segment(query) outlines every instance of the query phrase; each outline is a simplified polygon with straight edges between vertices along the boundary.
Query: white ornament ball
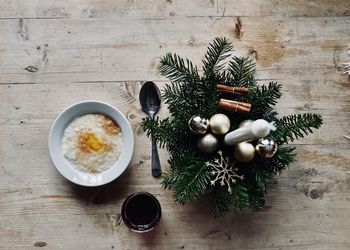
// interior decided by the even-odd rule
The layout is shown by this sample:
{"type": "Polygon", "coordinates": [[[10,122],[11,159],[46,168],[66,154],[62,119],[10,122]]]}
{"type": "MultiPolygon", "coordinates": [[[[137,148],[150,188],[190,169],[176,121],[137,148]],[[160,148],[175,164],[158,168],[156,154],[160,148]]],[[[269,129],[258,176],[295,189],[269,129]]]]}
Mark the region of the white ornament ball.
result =
{"type": "Polygon", "coordinates": [[[213,134],[209,133],[201,137],[198,141],[197,145],[200,150],[205,153],[213,153],[217,150],[219,142],[218,141],[218,140],[213,134]]]}
{"type": "Polygon", "coordinates": [[[212,116],[209,121],[210,129],[214,134],[221,135],[225,134],[229,131],[230,127],[230,121],[228,117],[226,115],[222,114],[216,114],[212,116]]]}
{"type": "Polygon", "coordinates": [[[251,161],[254,158],[255,154],[255,149],[253,145],[249,143],[245,142],[240,142],[242,143],[237,144],[234,149],[234,155],[236,159],[240,162],[247,162],[251,161]]]}

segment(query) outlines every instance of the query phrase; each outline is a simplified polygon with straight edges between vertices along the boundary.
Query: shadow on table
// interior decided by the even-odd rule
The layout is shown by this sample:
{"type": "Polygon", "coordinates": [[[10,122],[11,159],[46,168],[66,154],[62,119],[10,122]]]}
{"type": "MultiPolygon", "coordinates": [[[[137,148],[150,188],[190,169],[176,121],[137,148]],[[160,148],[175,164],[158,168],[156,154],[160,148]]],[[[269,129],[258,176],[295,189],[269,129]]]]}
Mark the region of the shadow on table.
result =
{"type": "Polygon", "coordinates": [[[118,200],[123,199],[128,192],[128,180],[132,174],[129,167],[125,172],[115,180],[105,185],[97,187],[86,187],[77,185],[69,182],[69,186],[74,197],[87,205],[94,204],[105,204],[114,203],[118,200]]]}
{"type": "MultiPolygon", "coordinates": [[[[231,242],[232,241],[240,242],[249,241],[263,237],[266,235],[266,228],[272,227],[276,227],[276,209],[278,209],[278,204],[275,204],[274,198],[279,195],[274,194],[267,197],[268,204],[264,208],[258,211],[253,211],[249,209],[245,209],[241,210],[237,209],[233,209],[229,212],[220,217],[215,217],[210,213],[210,209],[204,199],[200,199],[185,205],[186,206],[179,206],[177,212],[171,220],[166,224],[181,225],[183,231],[186,231],[189,237],[198,238],[203,240],[199,243],[204,245],[213,243],[216,240],[231,242]]],[[[163,230],[170,229],[169,235],[175,228],[163,225],[163,230]]],[[[278,210],[280,214],[282,212],[278,210]]],[[[172,242],[175,244],[178,242],[172,242]]]]}

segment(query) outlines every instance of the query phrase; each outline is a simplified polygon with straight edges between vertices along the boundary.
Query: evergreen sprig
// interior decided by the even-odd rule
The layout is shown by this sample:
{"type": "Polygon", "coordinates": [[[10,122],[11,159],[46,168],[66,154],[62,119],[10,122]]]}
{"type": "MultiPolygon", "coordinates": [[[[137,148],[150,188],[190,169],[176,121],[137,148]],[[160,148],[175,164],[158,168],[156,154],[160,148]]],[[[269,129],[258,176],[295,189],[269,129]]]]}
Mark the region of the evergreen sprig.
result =
{"type": "Polygon", "coordinates": [[[282,95],[281,91],[282,85],[275,82],[270,82],[267,87],[265,85],[252,88],[248,96],[247,101],[252,104],[252,109],[250,115],[251,119],[255,120],[256,119],[267,119],[273,117],[277,114],[274,110],[274,108],[278,100],[282,95]]]}
{"type": "Polygon", "coordinates": [[[215,38],[213,42],[208,48],[207,52],[205,56],[205,60],[201,61],[203,62],[203,68],[204,74],[205,76],[209,76],[214,73],[218,73],[221,69],[222,70],[225,65],[223,61],[229,57],[231,52],[233,48],[232,44],[225,38],[215,38]]]}
{"type": "Polygon", "coordinates": [[[212,213],[217,217],[230,210],[230,205],[234,202],[232,194],[230,194],[227,190],[227,188],[225,188],[219,185],[216,186],[211,188],[206,192],[206,194],[205,198],[208,200],[209,204],[212,208],[212,213]]]}
{"type": "Polygon", "coordinates": [[[228,70],[232,76],[233,80],[231,84],[234,86],[244,87],[248,87],[255,86],[255,82],[254,78],[255,72],[255,66],[256,66],[252,59],[248,57],[238,57],[234,56],[232,60],[229,64],[228,70]]]}
{"type": "Polygon", "coordinates": [[[265,159],[266,163],[266,169],[271,172],[275,174],[281,174],[283,170],[285,170],[291,164],[296,161],[296,154],[294,153],[295,147],[287,146],[282,146],[278,147],[277,152],[274,157],[273,157],[269,159],[265,159]]]}
{"type": "Polygon", "coordinates": [[[172,55],[171,53],[168,53],[161,59],[160,64],[159,70],[161,74],[168,77],[171,81],[178,82],[188,81],[190,82],[199,80],[199,76],[198,71],[196,66],[193,66],[192,62],[188,59],[183,59],[179,56],[176,54],[172,55]]]}
{"type": "Polygon", "coordinates": [[[302,138],[306,135],[313,132],[312,128],[317,129],[322,125],[322,117],[318,114],[313,114],[307,113],[305,114],[294,114],[283,117],[275,121],[276,126],[277,130],[271,133],[271,136],[275,139],[278,144],[288,143],[290,141],[292,142],[298,138],[302,138]]]}
{"type": "Polygon", "coordinates": [[[185,204],[185,202],[193,200],[199,197],[205,193],[210,181],[210,169],[206,167],[205,162],[200,157],[190,153],[185,156],[179,156],[179,159],[173,159],[172,166],[173,166],[165,175],[162,183],[165,188],[172,188],[174,191],[176,201],[182,204],[185,204]]]}
{"type": "MultiPolygon", "coordinates": [[[[261,209],[265,203],[264,196],[268,190],[277,184],[276,174],[280,173],[296,160],[295,147],[286,144],[313,132],[313,129],[318,129],[322,123],[322,117],[317,114],[295,114],[279,117],[275,109],[278,100],[281,96],[282,85],[272,81],[267,85],[258,85],[255,76],[255,64],[250,57],[231,57],[233,46],[226,38],[216,38],[209,46],[203,60],[203,72],[201,76],[197,69],[189,59],[183,59],[179,55],[168,53],[160,61],[159,73],[167,78],[172,82],[164,87],[162,94],[162,100],[167,104],[170,116],[162,120],[158,117],[154,120],[146,117],[141,124],[148,136],[157,141],[160,146],[165,147],[169,153],[169,168],[163,175],[162,187],[172,190],[176,201],[182,204],[205,196],[212,209],[213,215],[218,216],[230,210],[230,207],[241,208],[261,209]],[[257,154],[251,162],[245,163],[236,162],[235,166],[238,170],[237,174],[244,176],[243,180],[239,179],[231,186],[231,194],[227,188],[219,183],[211,184],[212,176],[206,162],[215,160],[217,154],[213,155],[202,153],[197,146],[198,136],[191,133],[188,127],[188,121],[194,115],[201,115],[208,118],[219,112],[227,113],[231,122],[231,129],[236,129],[243,120],[250,119],[264,119],[275,123],[277,130],[268,134],[278,145],[278,150],[272,158],[265,158],[257,154]],[[243,86],[249,88],[249,94],[245,96],[227,96],[237,101],[244,101],[252,104],[252,111],[247,115],[218,111],[218,100],[223,97],[218,95],[215,90],[218,83],[234,86],[243,86]]],[[[235,161],[231,147],[220,145],[224,157],[228,157],[235,161]]]]}

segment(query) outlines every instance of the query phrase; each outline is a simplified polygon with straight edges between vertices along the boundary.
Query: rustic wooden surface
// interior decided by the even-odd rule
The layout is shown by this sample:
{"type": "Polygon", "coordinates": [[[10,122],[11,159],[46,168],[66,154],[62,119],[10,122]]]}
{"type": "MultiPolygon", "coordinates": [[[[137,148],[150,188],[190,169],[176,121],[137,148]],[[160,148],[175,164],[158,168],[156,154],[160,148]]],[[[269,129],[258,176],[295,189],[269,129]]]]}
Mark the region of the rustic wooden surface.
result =
{"type": "MultiPolygon", "coordinates": [[[[350,159],[349,155],[350,143],[344,136],[350,135],[350,80],[343,72],[342,63],[350,62],[350,0],[255,0],[251,1],[225,0],[148,0],[0,0],[0,249],[35,249],[40,246],[49,249],[350,249],[350,159]],[[325,124],[315,134],[297,142],[298,161],[279,178],[279,186],[267,195],[266,208],[259,212],[236,211],[218,219],[211,218],[202,202],[181,206],[173,202],[172,193],[161,188],[159,179],[151,178],[150,170],[150,142],[140,128],[140,121],[144,115],[140,110],[138,95],[143,80],[154,80],[162,86],[166,81],[157,74],[157,61],[167,52],[175,52],[188,57],[198,64],[209,42],[216,36],[226,37],[233,41],[238,55],[246,55],[253,52],[257,61],[258,77],[263,84],[273,79],[283,84],[284,95],[277,108],[281,114],[315,112],[322,114],[325,124]],[[82,188],[67,182],[56,170],[50,160],[47,147],[49,129],[56,116],[69,105],[85,99],[95,99],[108,102],[119,108],[129,119],[135,134],[135,152],[129,168],[121,178],[105,187],[95,188],[82,188]],[[128,194],[142,190],[155,194],[162,204],[163,217],[157,229],[149,234],[140,235],[130,232],[121,221],[120,210],[122,202],[128,194]],[[243,26],[239,35],[235,29],[239,18],[243,26]]],[[[163,167],[167,166],[167,153],[161,149],[160,154],[163,167]]],[[[167,113],[164,106],[159,114],[164,117],[167,113]]]]}

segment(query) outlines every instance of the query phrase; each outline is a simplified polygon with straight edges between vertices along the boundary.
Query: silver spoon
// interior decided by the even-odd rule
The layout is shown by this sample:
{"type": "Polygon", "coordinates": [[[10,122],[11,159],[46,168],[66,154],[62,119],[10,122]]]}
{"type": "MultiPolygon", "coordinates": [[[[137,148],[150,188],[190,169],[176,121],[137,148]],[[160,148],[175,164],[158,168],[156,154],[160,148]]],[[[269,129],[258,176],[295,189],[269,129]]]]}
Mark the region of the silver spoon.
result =
{"type": "MultiPolygon", "coordinates": [[[[139,98],[142,109],[146,114],[153,119],[154,119],[155,114],[159,111],[160,107],[161,100],[160,97],[160,92],[157,86],[153,82],[149,81],[146,81],[142,86],[140,91],[139,98]]],[[[158,153],[157,146],[155,140],[152,140],[152,155],[151,160],[152,174],[155,178],[161,175],[161,167],[158,153]]]]}

